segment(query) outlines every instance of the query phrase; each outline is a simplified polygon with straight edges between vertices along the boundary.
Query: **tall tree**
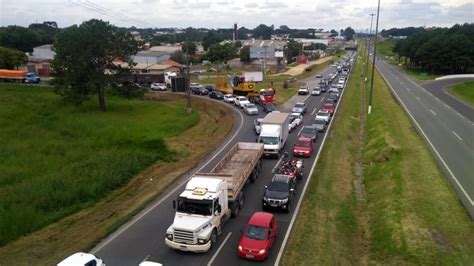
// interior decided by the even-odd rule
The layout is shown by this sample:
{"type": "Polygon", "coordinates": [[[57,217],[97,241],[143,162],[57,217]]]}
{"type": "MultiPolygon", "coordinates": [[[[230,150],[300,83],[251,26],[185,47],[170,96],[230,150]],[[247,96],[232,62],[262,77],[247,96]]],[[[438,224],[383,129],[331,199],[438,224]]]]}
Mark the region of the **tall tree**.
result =
{"type": "Polygon", "coordinates": [[[181,64],[183,64],[185,63],[185,59],[183,51],[179,50],[175,51],[171,54],[170,59],[171,60],[172,60],[181,64]]]}
{"type": "Polygon", "coordinates": [[[345,36],[346,40],[352,40],[355,33],[355,31],[350,27],[348,27],[344,30],[343,35],[345,36]]]}
{"type": "Polygon", "coordinates": [[[2,47],[0,45],[0,68],[9,69],[16,69],[21,66],[25,65],[27,63],[28,59],[25,53],[19,50],[10,48],[2,47]]]}
{"type": "Polygon", "coordinates": [[[302,44],[292,39],[288,42],[286,49],[287,62],[290,63],[294,61],[294,58],[300,54],[302,50],[302,44]]]}
{"type": "Polygon", "coordinates": [[[240,60],[245,63],[247,63],[251,62],[250,53],[250,46],[245,46],[241,48],[240,53],[240,60]]]}
{"type": "Polygon", "coordinates": [[[217,44],[215,44],[210,47],[208,52],[203,58],[203,59],[208,60],[214,63],[218,62],[227,63],[227,61],[236,57],[236,51],[234,45],[231,43],[227,43],[223,45],[217,44]]]}
{"type": "Polygon", "coordinates": [[[268,26],[267,26],[264,24],[260,24],[260,25],[256,27],[253,31],[253,35],[255,38],[270,39],[274,29],[274,25],[268,26]]]}
{"type": "Polygon", "coordinates": [[[68,28],[57,36],[56,40],[53,45],[56,55],[52,62],[52,67],[55,79],[53,80],[56,92],[61,95],[67,100],[75,104],[80,104],[96,93],[98,97],[100,111],[106,112],[105,95],[105,85],[112,84],[118,82],[118,76],[124,72],[128,71],[133,65],[131,58],[138,50],[138,46],[132,35],[124,29],[119,29],[101,20],[93,19],[82,23],[80,26],[75,25],[68,28]],[[118,60],[127,63],[124,67],[114,62],[118,60]]]}
{"type": "Polygon", "coordinates": [[[187,53],[189,55],[195,55],[196,51],[196,43],[192,41],[186,41],[184,42],[183,42],[181,50],[184,52],[182,53],[187,53]]]}

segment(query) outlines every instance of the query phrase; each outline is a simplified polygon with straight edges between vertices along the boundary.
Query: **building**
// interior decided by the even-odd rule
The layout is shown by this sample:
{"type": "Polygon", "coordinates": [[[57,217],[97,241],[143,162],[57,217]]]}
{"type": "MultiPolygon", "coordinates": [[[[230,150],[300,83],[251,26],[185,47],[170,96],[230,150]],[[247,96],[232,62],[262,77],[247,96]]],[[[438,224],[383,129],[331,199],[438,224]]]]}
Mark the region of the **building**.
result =
{"type": "Polygon", "coordinates": [[[150,47],[149,51],[153,52],[157,52],[166,53],[171,55],[172,53],[176,51],[180,51],[182,49],[181,46],[182,45],[174,45],[168,44],[166,45],[154,46],[150,47]]]}
{"type": "Polygon", "coordinates": [[[33,52],[28,57],[28,61],[27,65],[20,69],[28,72],[32,72],[36,73],[41,76],[49,76],[51,71],[50,63],[54,59],[55,53],[52,49],[52,44],[47,44],[32,48],[33,52]]]}
{"type": "Polygon", "coordinates": [[[166,60],[170,60],[170,54],[172,53],[166,52],[160,52],[154,51],[151,49],[155,47],[151,47],[149,51],[141,51],[132,57],[133,62],[139,64],[144,64],[149,65],[158,64],[166,60]]]}

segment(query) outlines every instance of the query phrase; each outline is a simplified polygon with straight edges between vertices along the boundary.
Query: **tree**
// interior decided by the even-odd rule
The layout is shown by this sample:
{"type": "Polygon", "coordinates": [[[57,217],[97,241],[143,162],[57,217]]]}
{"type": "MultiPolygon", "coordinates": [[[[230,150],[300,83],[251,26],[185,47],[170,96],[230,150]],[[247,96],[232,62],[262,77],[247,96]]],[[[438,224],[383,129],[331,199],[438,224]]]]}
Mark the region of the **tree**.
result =
{"type": "Polygon", "coordinates": [[[203,58],[204,60],[208,60],[214,63],[219,62],[227,63],[227,61],[233,59],[236,55],[236,51],[233,44],[231,43],[227,43],[223,45],[217,44],[215,44],[210,47],[208,52],[203,58]]]}
{"type": "Polygon", "coordinates": [[[52,62],[52,66],[54,77],[53,83],[56,91],[59,95],[63,96],[66,100],[78,105],[88,99],[93,95],[97,94],[98,98],[100,111],[106,112],[105,97],[105,86],[110,84],[112,85],[118,83],[118,77],[128,71],[134,65],[130,57],[138,52],[137,43],[129,32],[123,29],[119,29],[101,20],[93,19],[82,23],[80,26],[74,25],[68,28],[58,35],[53,45],[56,55],[52,62]],[[126,66],[122,66],[114,62],[118,60],[128,64],[126,66]]]}
{"type": "Polygon", "coordinates": [[[293,62],[295,57],[299,55],[302,50],[302,44],[292,39],[288,42],[286,50],[287,62],[289,63],[293,62]]]}
{"type": "Polygon", "coordinates": [[[27,63],[28,59],[25,53],[19,50],[10,48],[2,47],[0,45],[0,68],[9,69],[16,69],[21,66],[25,65],[27,63]]]}
{"type": "Polygon", "coordinates": [[[189,55],[194,55],[196,52],[196,43],[191,41],[185,41],[182,45],[182,46],[181,50],[189,55]]]}
{"type": "Polygon", "coordinates": [[[250,46],[245,46],[241,48],[240,53],[240,58],[241,62],[247,63],[251,62],[250,53],[250,46]]]}
{"type": "Polygon", "coordinates": [[[202,41],[203,48],[207,51],[211,46],[222,41],[222,40],[218,34],[215,31],[211,30],[205,35],[202,41]]]}
{"type": "Polygon", "coordinates": [[[344,30],[343,35],[345,36],[346,40],[352,40],[355,33],[355,31],[350,27],[348,27],[344,30]]]}
{"type": "Polygon", "coordinates": [[[183,51],[179,50],[178,50],[174,52],[173,52],[170,57],[170,60],[172,60],[181,64],[183,64],[185,63],[185,59],[183,51]]]}
{"type": "Polygon", "coordinates": [[[330,33],[332,34],[329,36],[334,37],[338,35],[338,32],[336,30],[332,29],[331,29],[330,33]]]}
{"type": "Polygon", "coordinates": [[[267,26],[264,24],[260,24],[260,25],[256,27],[253,31],[253,34],[254,38],[270,39],[272,34],[273,34],[274,27],[272,24],[271,26],[267,26]]]}

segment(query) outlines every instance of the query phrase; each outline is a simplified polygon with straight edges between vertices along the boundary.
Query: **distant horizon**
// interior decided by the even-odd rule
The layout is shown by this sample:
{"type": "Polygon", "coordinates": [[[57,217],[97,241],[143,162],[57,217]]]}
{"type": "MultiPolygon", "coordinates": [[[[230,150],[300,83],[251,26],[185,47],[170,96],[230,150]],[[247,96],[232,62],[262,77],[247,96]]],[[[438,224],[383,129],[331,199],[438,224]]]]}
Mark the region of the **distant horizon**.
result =
{"type": "MultiPolygon", "coordinates": [[[[183,29],[188,27],[212,29],[223,29],[232,28],[233,23],[237,22],[239,28],[244,27],[252,29],[260,24],[280,26],[285,25],[293,29],[322,28],[328,31],[332,29],[339,30],[350,26],[357,31],[368,31],[370,24],[370,14],[377,12],[377,0],[365,1],[336,0],[329,2],[304,0],[288,2],[281,0],[270,1],[268,0],[258,1],[243,0],[239,1],[223,0],[210,1],[206,0],[199,0],[191,2],[184,0],[137,0],[111,1],[77,0],[26,0],[22,1],[5,0],[1,2],[0,24],[3,27],[13,25],[25,27],[33,23],[41,23],[45,21],[56,21],[60,29],[95,18],[107,21],[116,26],[129,28],[133,26],[140,28],[174,28],[183,29]]],[[[474,4],[469,0],[452,0],[448,1],[434,0],[428,2],[424,0],[394,0],[390,2],[381,2],[379,29],[414,27],[450,27],[456,24],[473,23],[472,13],[474,4]]],[[[375,30],[375,16],[373,25],[375,30]]]]}

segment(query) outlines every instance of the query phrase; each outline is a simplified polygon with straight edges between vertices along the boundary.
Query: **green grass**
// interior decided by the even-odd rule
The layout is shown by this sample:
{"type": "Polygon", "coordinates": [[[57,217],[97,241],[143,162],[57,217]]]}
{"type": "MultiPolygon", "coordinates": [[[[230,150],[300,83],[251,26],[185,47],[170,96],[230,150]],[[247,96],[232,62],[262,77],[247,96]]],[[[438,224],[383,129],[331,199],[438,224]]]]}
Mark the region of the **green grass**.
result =
{"type": "Polygon", "coordinates": [[[97,102],[94,98],[77,108],[63,103],[59,96],[55,95],[49,88],[1,84],[0,89],[0,195],[0,246],[54,222],[83,208],[91,206],[110,192],[124,184],[140,171],[158,161],[168,162],[176,160],[178,154],[167,147],[164,138],[176,135],[198,123],[200,116],[196,113],[186,115],[185,101],[167,102],[156,102],[137,100],[126,100],[110,96],[106,98],[108,111],[104,114],[98,111],[97,102]]]}
{"type": "Polygon", "coordinates": [[[474,260],[474,225],[459,202],[456,194],[438,168],[431,154],[401,108],[395,101],[388,87],[377,72],[374,80],[373,113],[365,118],[366,106],[360,101],[368,102],[368,91],[364,96],[360,83],[361,65],[358,60],[347,88],[338,115],[328,138],[304,199],[302,207],[284,254],[282,265],[310,265],[357,264],[400,265],[409,264],[470,265],[474,260]],[[365,201],[357,201],[354,182],[357,178],[357,165],[364,165],[362,176],[365,187],[365,201]],[[363,138],[359,137],[359,130],[363,130],[363,138]]]}
{"type": "Polygon", "coordinates": [[[429,80],[433,80],[436,78],[442,76],[440,75],[432,74],[428,73],[425,71],[420,69],[416,69],[407,67],[404,67],[405,73],[409,76],[417,80],[424,80],[422,81],[429,80]]]}
{"type": "Polygon", "coordinates": [[[474,82],[467,82],[459,84],[453,86],[449,88],[448,89],[449,92],[457,97],[458,97],[463,101],[471,105],[474,105],[474,82]]]}
{"type": "Polygon", "coordinates": [[[395,46],[395,41],[391,39],[385,39],[384,41],[380,42],[377,43],[377,53],[381,59],[382,58],[392,64],[397,64],[398,62],[398,55],[396,54],[392,51],[394,46],[395,46]]]}
{"type": "Polygon", "coordinates": [[[332,63],[332,60],[330,60],[320,64],[315,64],[308,67],[312,71],[305,71],[299,75],[295,77],[299,79],[304,79],[309,77],[314,76],[320,71],[325,68],[330,64],[332,63]]]}

